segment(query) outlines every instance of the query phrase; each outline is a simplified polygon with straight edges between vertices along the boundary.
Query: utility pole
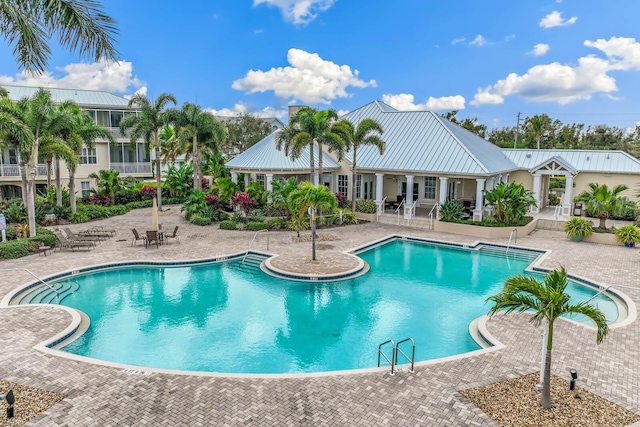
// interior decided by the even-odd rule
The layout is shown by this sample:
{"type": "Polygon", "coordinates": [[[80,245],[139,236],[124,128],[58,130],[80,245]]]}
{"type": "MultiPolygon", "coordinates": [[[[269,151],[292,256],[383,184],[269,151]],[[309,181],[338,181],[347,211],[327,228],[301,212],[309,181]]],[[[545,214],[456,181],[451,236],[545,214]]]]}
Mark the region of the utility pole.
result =
{"type": "Polygon", "coordinates": [[[514,149],[516,149],[519,135],[519,125],[521,112],[518,112],[517,117],[517,122],[516,133],[514,143],[514,149]]]}

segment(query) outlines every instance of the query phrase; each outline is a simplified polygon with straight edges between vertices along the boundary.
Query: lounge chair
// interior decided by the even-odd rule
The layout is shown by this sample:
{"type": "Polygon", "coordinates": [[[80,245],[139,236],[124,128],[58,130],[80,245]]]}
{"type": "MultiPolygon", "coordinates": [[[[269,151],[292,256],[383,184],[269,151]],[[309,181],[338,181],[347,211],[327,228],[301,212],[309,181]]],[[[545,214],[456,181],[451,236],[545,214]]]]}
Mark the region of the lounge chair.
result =
{"type": "Polygon", "coordinates": [[[172,234],[164,234],[164,238],[167,239],[175,239],[180,243],[179,237],[178,237],[177,233],[179,226],[176,225],[174,229],[172,234]]]}
{"type": "Polygon", "coordinates": [[[155,242],[157,248],[158,248],[160,244],[160,240],[158,231],[153,230],[155,231],[146,231],[145,247],[149,247],[150,246],[155,242]]]}
{"type": "Polygon", "coordinates": [[[134,227],[132,230],[133,236],[131,244],[132,247],[135,243],[137,246],[137,241],[142,240],[145,244],[146,247],[146,236],[143,236],[141,237],[138,232],[134,227]]]}
{"type": "Polygon", "coordinates": [[[55,231],[54,234],[58,238],[59,243],[55,248],[70,248],[73,252],[77,248],[86,248],[89,250],[96,245],[90,241],[83,241],[71,240],[69,239],[59,231],[55,231]]]}
{"type": "Polygon", "coordinates": [[[64,234],[69,240],[94,242],[94,246],[96,241],[100,240],[102,238],[99,236],[95,236],[82,233],[75,233],[68,228],[69,227],[64,227],[62,230],[64,234]]]}

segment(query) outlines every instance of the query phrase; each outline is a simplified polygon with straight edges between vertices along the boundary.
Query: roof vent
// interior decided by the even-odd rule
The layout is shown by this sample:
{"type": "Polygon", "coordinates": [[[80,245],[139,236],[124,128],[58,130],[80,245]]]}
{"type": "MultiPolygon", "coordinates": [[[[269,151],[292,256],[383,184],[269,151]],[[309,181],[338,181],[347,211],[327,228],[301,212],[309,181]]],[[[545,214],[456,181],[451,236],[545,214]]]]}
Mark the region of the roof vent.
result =
{"type": "Polygon", "coordinates": [[[531,158],[531,154],[526,154],[526,158],[531,158]]]}
{"type": "Polygon", "coordinates": [[[586,160],[589,161],[590,159],[589,155],[588,157],[587,155],[586,160]]]}

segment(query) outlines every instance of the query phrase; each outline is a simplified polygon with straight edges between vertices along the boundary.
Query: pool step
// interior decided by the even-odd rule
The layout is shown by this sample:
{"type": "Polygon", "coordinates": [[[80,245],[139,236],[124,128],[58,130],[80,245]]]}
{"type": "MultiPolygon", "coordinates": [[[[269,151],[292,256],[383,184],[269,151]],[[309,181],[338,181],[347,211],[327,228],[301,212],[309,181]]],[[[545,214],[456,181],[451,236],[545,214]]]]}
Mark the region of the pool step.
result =
{"type": "Polygon", "coordinates": [[[262,262],[267,258],[252,255],[247,257],[243,260],[241,259],[232,261],[226,264],[229,268],[251,274],[258,274],[262,272],[260,266],[262,262]]]}
{"type": "Polygon", "coordinates": [[[526,261],[531,262],[537,258],[540,254],[538,253],[520,250],[516,248],[509,248],[509,249],[501,247],[485,246],[479,247],[479,253],[485,255],[498,257],[503,258],[508,258],[513,260],[526,261]]]}
{"type": "Polygon", "coordinates": [[[63,282],[61,283],[55,283],[51,285],[58,293],[54,292],[51,288],[43,284],[36,286],[19,298],[18,304],[58,304],[67,296],[75,292],[79,289],[79,285],[77,283],[63,282]]]}

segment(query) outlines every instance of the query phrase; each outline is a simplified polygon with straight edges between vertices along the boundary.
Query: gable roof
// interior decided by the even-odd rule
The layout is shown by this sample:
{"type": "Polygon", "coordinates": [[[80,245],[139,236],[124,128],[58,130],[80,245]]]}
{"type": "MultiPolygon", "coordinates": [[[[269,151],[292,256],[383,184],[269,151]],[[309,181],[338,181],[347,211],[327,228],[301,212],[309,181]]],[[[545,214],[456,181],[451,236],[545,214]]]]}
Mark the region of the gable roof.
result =
{"type": "MultiPolygon", "coordinates": [[[[128,100],[124,98],[105,91],[43,87],[42,88],[52,93],[53,102],[73,101],[81,106],[86,107],[90,106],[97,107],[118,107],[119,109],[128,107],[128,100]]],[[[9,99],[16,101],[26,97],[30,97],[36,93],[39,87],[9,85],[1,84],[9,93],[9,99]]]]}
{"type": "Polygon", "coordinates": [[[599,172],[640,174],[640,160],[622,151],[604,150],[545,150],[503,149],[502,151],[521,168],[532,169],[554,157],[560,157],[578,172],[599,172]]]}
{"type": "MultiPolygon", "coordinates": [[[[303,149],[299,158],[295,160],[291,160],[283,151],[276,149],[276,136],[279,131],[275,131],[242,153],[232,159],[225,164],[229,168],[239,170],[272,171],[310,171],[310,151],[308,146],[303,149]]],[[[335,170],[340,168],[340,165],[332,158],[328,154],[323,154],[323,170],[335,170]]],[[[318,150],[316,145],[314,155],[315,166],[317,167],[318,163],[318,150]]]]}
{"type": "MultiPolygon", "coordinates": [[[[394,171],[459,175],[492,175],[518,169],[518,166],[503,153],[500,148],[478,136],[430,111],[399,111],[381,101],[375,101],[342,116],[356,125],[364,118],[370,118],[379,122],[384,130],[382,138],[386,143],[385,153],[381,156],[376,147],[364,146],[358,149],[358,168],[381,171],[394,171]]],[[[351,160],[350,154],[346,157],[351,160]]]]}
{"type": "Polygon", "coordinates": [[[558,170],[557,165],[574,175],[579,171],[575,167],[565,160],[560,156],[554,156],[539,164],[529,170],[532,173],[536,172],[536,171],[544,169],[550,166],[555,170],[558,170]]]}

